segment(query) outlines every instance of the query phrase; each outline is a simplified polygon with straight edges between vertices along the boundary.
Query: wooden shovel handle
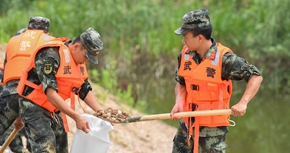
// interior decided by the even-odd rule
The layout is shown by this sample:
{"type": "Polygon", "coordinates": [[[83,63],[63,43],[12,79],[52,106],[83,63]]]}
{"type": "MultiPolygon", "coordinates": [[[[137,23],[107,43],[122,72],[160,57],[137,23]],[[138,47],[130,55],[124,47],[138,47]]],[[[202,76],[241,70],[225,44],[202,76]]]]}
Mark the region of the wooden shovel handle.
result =
{"type": "Polygon", "coordinates": [[[9,136],[2,146],[0,150],[0,153],[4,153],[5,150],[14,138],[18,132],[19,130],[14,129],[10,134],[9,136]]]}
{"type": "MultiPolygon", "coordinates": [[[[209,110],[199,111],[183,112],[179,112],[174,114],[175,116],[180,117],[188,117],[201,116],[205,116],[222,115],[230,115],[231,113],[231,109],[221,109],[219,110],[209,110]]],[[[163,114],[147,115],[127,118],[127,119],[123,121],[123,123],[127,123],[134,122],[143,121],[156,120],[169,119],[171,118],[170,113],[165,113],[167,114],[163,114]]]]}

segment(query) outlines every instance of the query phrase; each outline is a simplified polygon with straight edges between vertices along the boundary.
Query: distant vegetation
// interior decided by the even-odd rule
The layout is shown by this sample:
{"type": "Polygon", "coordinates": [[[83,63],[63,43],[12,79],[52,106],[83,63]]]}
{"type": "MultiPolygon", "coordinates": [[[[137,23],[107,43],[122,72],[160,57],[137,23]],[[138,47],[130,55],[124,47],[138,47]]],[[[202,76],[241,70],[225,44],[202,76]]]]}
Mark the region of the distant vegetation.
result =
{"type": "MultiPolygon", "coordinates": [[[[46,17],[51,20],[50,34],[60,37],[66,36],[72,39],[89,27],[93,27],[101,34],[105,49],[99,54],[99,64],[95,66],[89,64],[91,79],[118,96],[120,100],[132,105],[137,103],[137,108],[147,112],[152,113],[168,111],[173,105],[174,72],[176,65],[176,58],[182,46],[181,37],[174,34],[174,30],[181,25],[181,18],[185,13],[195,9],[204,8],[209,10],[214,29],[213,36],[216,40],[229,47],[238,55],[245,58],[261,70],[264,78],[259,95],[251,104],[252,109],[247,114],[252,115],[249,120],[243,122],[244,118],[236,119],[248,129],[231,130],[236,131],[229,135],[230,144],[235,144],[236,148],[244,148],[238,151],[233,147],[229,148],[229,152],[285,152],[290,149],[286,141],[289,134],[283,125],[287,125],[280,118],[290,116],[285,114],[289,108],[290,94],[289,68],[290,62],[290,21],[289,0],[278,0],[274,1],[268,0],[188,0],[100,0],[96,1],[78,0],[1,0],[0,11],[0,43],[7,43],[10,37],[15,34],[18,30],[27,26],[29,18],[37,15],[46,17]],[[141,88],[148,86],[146,90],[141,88]],[[167,98],[161,100],[157,98],[167,98]]],[[[235,83],[233,96],[239,97],[243,92],[244,84],[235,83]]]]}
{"type": "MultiPolygon", "coordinates": [[[[100,56],[104,57],[103,62],[117,65],[121,63],[125,66],[131,65],[135,55],[142,54],[147,54],[157,57],[164,54],[174,60],[182,45],[180,37],[176,36],[173,32],[181,23],[181,17],[188,11],[200,8],[207,8],[210,12],[214,29],[213,37],[222,43],[232,48],[235,53],[247,58],[261,69],[265,78],[263,88],[269,89],[273,93],[279,93],[290,94],[289,86],[290,86],[288,65],[290,65],[290,50],[290,12],[288,8],[290,1],[286,0],[267,1],[263,0],[230,0],[222,1],[210,0],[198,1],[154,0],[138,1],[140,0],[111,0],[97,1],[75,0],[64,1],[60,0],[53,0],[49,1],[41,0],[2,0],[0,8],[1,17],[0,20],[0,41],[3,43],[7,42],[12,35],[20,29],[26,27],[30,17],[37,15],[48,17],[51,21],[50,34],[57,36],[65,36],[74,38],[88,27],[92,27],[99,31],[104,41],[105,48],[100,56]],[[113,60],[119,62],[110,62],[113,60]]],[[[118,66],[110,65],[118,72],[118,66]]]]}

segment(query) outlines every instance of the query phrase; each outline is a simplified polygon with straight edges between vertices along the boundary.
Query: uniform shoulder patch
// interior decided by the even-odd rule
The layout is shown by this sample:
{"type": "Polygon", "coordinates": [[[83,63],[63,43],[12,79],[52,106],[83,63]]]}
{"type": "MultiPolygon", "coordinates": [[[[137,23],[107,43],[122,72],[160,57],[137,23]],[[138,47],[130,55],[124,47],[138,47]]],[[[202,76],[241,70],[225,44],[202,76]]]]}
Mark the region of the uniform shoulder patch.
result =
{"type": "Polygon", "coordinates": [[[52,72],[53,68],[52,63],[50,62],[45,62],[44,65],[44,73],[46,74],[50,74],[52,72]]]}

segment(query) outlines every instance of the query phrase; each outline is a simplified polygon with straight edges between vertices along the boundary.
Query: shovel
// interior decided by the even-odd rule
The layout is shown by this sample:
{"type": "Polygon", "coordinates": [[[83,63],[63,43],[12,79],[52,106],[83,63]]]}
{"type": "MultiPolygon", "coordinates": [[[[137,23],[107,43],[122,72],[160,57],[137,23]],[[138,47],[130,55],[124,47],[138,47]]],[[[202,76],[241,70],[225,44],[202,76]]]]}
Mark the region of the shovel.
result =
{"type": "MultiPolygon", "coordinates": [[[[112,123],[127,123],[136,122],[145,121],[156,120],[171,119],[170,113],[166,113],[164,114],[147,115],[132,117],[130,117],[120,121],[116,121],[108,119],[100,118],[107,121],[108,121],[112,123]]],[[[221,109],[219,110],[207,110],[199,111],[183,112],[179,112],[174,114],[175,116],[180,117],[188,117],[201,116],[205,116],[222,115],[230,115],[231,113],[231,109],[221,109]]]]}
{"type": "Polygon", "coordinates": [[[4,152],[7,147],[11,142],[14,138],[18,132],[19,130],[14,129],[9,136],[2,146],[0,150],[0,153],[4,153],[4,152]]]}

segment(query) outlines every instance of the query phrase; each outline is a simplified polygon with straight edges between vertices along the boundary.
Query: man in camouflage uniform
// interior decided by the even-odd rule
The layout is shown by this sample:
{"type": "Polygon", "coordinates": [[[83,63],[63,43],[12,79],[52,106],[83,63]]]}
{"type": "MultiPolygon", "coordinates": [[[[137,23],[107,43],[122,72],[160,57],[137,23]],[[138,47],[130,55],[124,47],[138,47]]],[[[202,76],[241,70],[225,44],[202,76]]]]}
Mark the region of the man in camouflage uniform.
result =
{"type": "MultiPolygon", "coordinates": [[[[173,140],[173,148],[172,153],[192,153],[195,147],[194,144],[194,133],[190,137],[187,131],[189,131],[188,127],[191,126],[193,131],[196,129],[192,126],[195,121],[194,117],[188,119],[193,123],[189,126],[185,124],[185,120],[175,116],[174,113],[184,111],[184,107],[187,97],[193,92],[189,90],[195,90],[196,93],[200,92],[198,87],[189,89],[190,87],[186,86],[187,79],[179,75],[181,71],[185,71],[184,69],[180,70],[182,58],[188,57],[192,57],[192,60],[199,66],[206,60],[214,58],[218,48],[219,47],[216,42],[211,36],[212,28],[208,11],[204,9],[192,11],[184,15],[182,19],[182,26],[174,31],[178,35],[184,35],[182,40],[187,50],[179,54],[178,59],[178,67],[175,79],[177,83],[175,88],[176,100],[171,112],[171,118],[174,120],[180,120],[179,127],[177,132],[173,140]]],[[[254,65],[250,65],[246,60],[229,51],[230,52],[225,53],[220,61],[222,66],[221,72],[221,80],[225,81],[234,80],[243,80],[247,82],[246,90],[245,91],[239,102],[231,107],[232,116],[243,116],[246,112],[248,102],[252,99],[257,92],[263,79],[259,70],[254,65]]],[[[198,147],[198,152],[207,153],[224,153],[228,144],[225,143],[226,134],[228,130],[227,126],[220,126],[214,127],[200,126],[199,130],[198,147]]],[[[192,111],[198,108],[193,101],[192,111]]]]}
{"type": "MultiPolygon", "coordinates": [[[[22,141],[22,137],[25,137],[25,133],[24,128],[20,130],[14,138],[9,145],[10,149],[15,153],[21,153],[25,150],[25,146],[24,146],[22,141]]],[[[12,124],[0,137],[0,146],[4,144],[7,139],[14,129],[14,127],[12,124]]],[[[24,28],[20,30],[15,34],[15,36],[20,34],[24,32],[25,32],[26,28],[24,28]]],[[[0,76],[1,80],[2,80],[4,73],[4,68],[2,69],[0,69],[0,76]]],[[[26,149],[27,147],[29,151],[30,149],[30,145],[27,141],[26,145],[27,143],[26,149]]],[[[4,83],[3,86],[0,86],[0,93],[1,93],[3,89],[4,83]]]]}
{"type": "MultiPolygon", "coordinates": [[[[89,28],[72,41],[65,41],[64,38],[52,41],[39,48],[31,58],[30,64],[35,63],[35,67],[29,67],[24,69],[25,74],[28,71],[27,76],[22,76],[20,82],[24,80],[28,81],[32,84],[42,85],[41,89],[34,88],[25,84],[23,90],[21,83],[18,87],[18,93],[25,97],[20,102],[21,111],[20,116],[24,120],[26,129],[26,134],[32,147],[32,152],[51,152],[68,153],[68,143],[67,134],[64,129],[64,122],[61,118],[61,113],[65,113],[76,122],[76,127],[87,133],[91,130],[87,122],[83,117],[68,106],[61,95],[64,92],[73,92],[71,91],[63,91],[65,81],[60,79],[60,76],[74,74],[74,72],[79,73],[83,70],[81,66],[89,61],[94,64],[97,64],[97,56],[99,51],[103,49],[103,45],[99,33],[93,29],[89,28]],[[48,100],[58,110],[49,111],[49,108],[44,107],[47,103],[47,101],[41,106],[35,103],[37,101],[27,100],[28,96],[33,94],[35,91],[43,96],[44,100],[48,100]],[[80,66],[80,70],[74,69],[75,66],[80,66]],[[67,66],[62,63],[68,62],[67,66]],[[69,66],[73,61],[73,65],[69,66]],[[75,71],[71,72],[73,68],[75,71]]],[[[96,100],[94,95],[91,90],[92,88],[87,78],[82,83],[80,88],[75,93],[96,112],[102,108],[96,100]]],[[[36,98],[33,95],[31,99],[36,98]]]]}
{"type": "MultiPolygon", "coordinates": [[[[2,82],[2,78],[4,73],[4,69],[3,65],[0,65],[0,94],[2,92],[4,84],[2,82]]],[[[3,143],[5,142],[5,139],[3,135],[1,135],[0,138],[0,146],[4,144],[3,143]]],[[[0,64],[3,64],[1,61],[0,64]]],[[[6,134],[6,133],[7,132],[3,133],[6,134]]]]}
{"type": "MultiPolygon", "coordinates": [[[[25,138],[25,133],[24,128],[20,130],[14,138],[9,145],[10,149],[15,153],[21,153],[25,150],[25,146],[23,145],[22,138],[20,137],[24,136],[25,138]]],[[[4,144],[7,139],[14,129],[14,127],[12,124],[0,137],[0,146],[4,144]]],[[[1,81],[4,73],[4,69],[0,69],[0,79],[1,81]]],[[[0,93],[2,92],[4,84],[2,87],[0,84],[0,93]]],[[[27,147],[29,151],[30,149],[30,145],[27,141],[27,147]]]]}
{"type": "MultiPolygon", "coordinates": [[[[24,129],[21,129],[11,142],[9,145],[10,149],[15,153],[19,153],[24,151],[25,150],[23,145],[22,138],[20,137],[25,136],[25,132],[24,129]]],[[[14,128],[14,127],[12,124],[5,132],[4,134],[0,136],[0,146],[4,144],[7,139],[12,132],[14,128]]],[[[3,63],[3,67],[0,68],[0,80],[2,80],[4,73],[4,60],[3,63]]],[[[20,30],[15,34],[15,36],[20,34],[24,32],[25,32],[26,28],[24,28],[20,30]]],[[[4,83],[3,86],[0,86],[0,93],[1,93],[3,89],[4,83]]],[[[29,143],[27,145],[29,148],[29,143]]]]}
{"type": "MultiPolygon", "coordinates": [[[[0,140],[0,144],[3,144],[13,130],[14,126],[12,125],[13,121],[17,118],[18,122],[19,123],[15,126],[16,129],[21,129],[9,145],[10,149],[15,153],[21,153],[25,151],[22,140],[21,136],[25,136],[25,128],[21,128],[23,127],[22,119],[19,117],[19,103],[18,101],[20,97],[19,96],[16,90],[19,82],[19,80],[15,79],[7,82],[4,87],[3,90],[0,95],[1,99],[0,120],[2,121],[0,124],[0,133],[1,135],[0,140]],[[2,118],[9,118],[9,121],[5,122],[6,121],[2,118]]],[[[48,33],[50,23],[49,19],[37,16],[33,17],[31,17],[27,27],[30,30],[42,30],[46,33],[48,33]]],[[[16,37],[25,32],[26,28],[22,28],[24,29],[19,30],[14,37],[16,37]]],[[[27,142],[27,148],[30,152],[30,144],[31,143],[27,142]]],[[[6,57],[5,56],[4,65],[5,65],[7,61],[6,57]]],[[[18,65],[16,66],[20,66],[22,65],[18,65]]],[[[5,70],[8,71],[10,70],[5,70]]]]}

